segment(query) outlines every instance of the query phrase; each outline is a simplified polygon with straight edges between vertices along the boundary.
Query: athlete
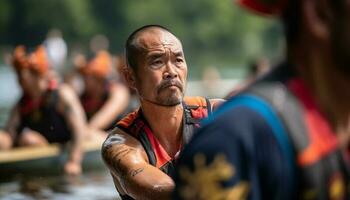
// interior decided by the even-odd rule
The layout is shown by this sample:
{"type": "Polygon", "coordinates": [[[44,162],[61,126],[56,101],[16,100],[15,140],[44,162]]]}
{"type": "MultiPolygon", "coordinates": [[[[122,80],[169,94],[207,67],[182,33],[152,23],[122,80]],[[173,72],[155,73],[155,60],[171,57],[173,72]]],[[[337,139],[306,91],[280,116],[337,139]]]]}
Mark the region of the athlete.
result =
{"type": "Polygon", "coordinates": [[[82,94],[80,100],[85,112],[88,122],[89,127],[95,129],[104,130],[106,131],[111,129],[118,119],[120,119],[128,105],[129,99],[129,91],[125,85],[112,79],[112,59],[108,52],[104,51],[100,51],[91,61],[87,62],[83,60],[78,68],[81,75],[82,75],[84,83],[84,89],[82,94]]]}
{"type": "Polygon", "coordinates": [[[84,114],[81,106],[77,97],[71,88],[65,85],[58,85],[56,81],[51,77],[49,61],[44,47],[40,46],[28,56],[24,46],[18,46],[15,50],[13,58],[13,66],[17,74],[19,84],[22,89],[22,96],[18,102],[13,108],[4,131],[0,131],[0,149],[5,150],[15,146],[44,146],[50,143],[64,143],[71,142],[69,157],[65,163],[64,170],[67,174],[76,175],[81,173],[81,163],[83,154],[81,148],[81,143],[86,130],[86,126],[84,114]]]}
{"type": "Polygon", "coordinates": [[[209,100],[202,97],[184,97],[187,75],[187,67],[180,40],[165,28],[157,25],[148,25],[138,29],[130,35],[126,43],[127,68],[125,68],[123,74],[129,86],[137,91],[141,104],[139,109],[131,113],[117,124],[117,128],[109,135],[102,148],[102,155],[112,175],[116,187],[122,199],[168,199],[175,185],[169,175],[173,171],[175,163],[181,150],[191,137],[195,128],[200,126],[199,120],[208,116],[211,112],[222,100],[209,100]]]}
{"type": "Polygon", "coordinates": [[[350,69],[348,65],[350,57],[350,8],[348,0],[278,0],[274,1],[254,0],[238,0],[241,4],[257,13],[279,17],[284,24],[287,41],[286,61],[272,70],[267,76],[233,97],[218,109],[194,136],[180,158],[175,176],[176,187],[173,199],[287,199],[350,199],[349,177],[350,97],[350,69]]]}

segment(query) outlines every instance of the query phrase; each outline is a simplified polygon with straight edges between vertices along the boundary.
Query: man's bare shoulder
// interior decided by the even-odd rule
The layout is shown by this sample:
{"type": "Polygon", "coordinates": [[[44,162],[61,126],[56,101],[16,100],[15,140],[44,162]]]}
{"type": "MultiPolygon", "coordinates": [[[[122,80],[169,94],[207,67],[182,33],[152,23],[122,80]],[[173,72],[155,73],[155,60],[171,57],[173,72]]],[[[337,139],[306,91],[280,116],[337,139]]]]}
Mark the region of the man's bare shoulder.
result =
{"type": "Polygon", "coordinates": [[[141,154],[143,158],[148,161],[147,156],[141,143],[134,137],[130,135],[121,129],[117,127],[111,131],[107,138],[104,142],[102,146],[102,156],[107,163],[112,159],[113,155],[119,154],[118,153],[118,152],[122,154],[135,152],[133,153],[136,154],[141,154]]]}
{"type": "Polygon", "coordinates": [[[62,100],[67,101],[71,100],[73,98],[77,98],[77,94],[74,91],[72,87],[66,84],[60,84],[60,85],[57,90],[59,95],[62,100]]]}
{"type": "Polygon", "coordinates": [[[143,149],[143,148],[140,142],[134,137],[120,128],[116,127],[110,132],[102,147],[105,148],[111,145],[121,145],[123,144],[131,146],[136,148],[140,148],[143,149]]]}

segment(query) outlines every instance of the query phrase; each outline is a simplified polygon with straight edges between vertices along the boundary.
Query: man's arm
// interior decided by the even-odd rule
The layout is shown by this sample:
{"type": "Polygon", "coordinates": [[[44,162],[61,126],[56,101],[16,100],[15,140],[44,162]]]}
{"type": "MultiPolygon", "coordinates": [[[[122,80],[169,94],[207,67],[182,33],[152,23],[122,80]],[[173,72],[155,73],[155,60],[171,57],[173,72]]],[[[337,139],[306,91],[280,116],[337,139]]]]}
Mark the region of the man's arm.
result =
{"type": "Polygon", "coordinates": [[[77,175],[81,173],[81,163],[83,155],[82,149],[82,145],[83,135],[86,134],[86,121],[84,113],[81,105],[78,98],[74,92],[70,87],[66,85],[62,85],[59,90],[60,101],[59,108],[63,113],[68,125],[71,129],[72,134],[72,146],[70,152],[69,158],[65,164],[64,169],[67,174],[77,175]]]}
{"type": "Polygon", "coordinates": [[[129,91],[124,85],[118,84],[112,86],[111,91],[110,97],[100,110],[90,119],[89,124],[90,127],[96,129],[102,130],[108,127],[125,109],[128,105],[129,99],[129,91]]]}
{"type": "Polygon", "coordinates": [[[16,138],[17,132],[20,125],[20,117],[18,104],[16,104],[12,109],[9,117],[7,122],[5,126],[5,130],[0,130],[0,150],[6,150],[10,149],[13,145],[14,141],[16,138]]]}
{"type": "Polygon", "coordinates": [[[115,129],[114,131],[107,139],[104,143],[102,149],[102,156],[106,164],[114,177],[114,180],[118,182],[124,192],[135,199],[169,199],[174,186],[172,179],[167,175],[157,168],[149,164],[147,156],[141,144],[134,138],[119,129],[115,129]]]}

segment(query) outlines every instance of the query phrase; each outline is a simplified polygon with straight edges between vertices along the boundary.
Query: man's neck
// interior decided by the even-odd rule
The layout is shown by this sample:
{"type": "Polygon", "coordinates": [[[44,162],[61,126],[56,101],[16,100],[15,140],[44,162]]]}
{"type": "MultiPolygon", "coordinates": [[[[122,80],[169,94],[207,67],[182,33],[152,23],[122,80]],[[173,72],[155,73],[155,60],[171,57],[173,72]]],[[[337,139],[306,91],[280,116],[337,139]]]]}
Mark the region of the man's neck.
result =
{"type": "Polygon", "coordinates": [[[170,156],[174,157],[181,145],[182,141],[182,127],[183,111],[183,107],[181,103],[175,106],[161,106],[145,100],[141,100],[141,108],[144,116],[153,132],[154,135],[161,144],[165,149],[170,156]]]}
{"type": "Polygon", "coordinates": [[[35,101],[40,101],[42,97],[46,91],[48,89],[38,87],[37,89],[33,89],[30,93],[29,95],[32,100],[35,101]]]}

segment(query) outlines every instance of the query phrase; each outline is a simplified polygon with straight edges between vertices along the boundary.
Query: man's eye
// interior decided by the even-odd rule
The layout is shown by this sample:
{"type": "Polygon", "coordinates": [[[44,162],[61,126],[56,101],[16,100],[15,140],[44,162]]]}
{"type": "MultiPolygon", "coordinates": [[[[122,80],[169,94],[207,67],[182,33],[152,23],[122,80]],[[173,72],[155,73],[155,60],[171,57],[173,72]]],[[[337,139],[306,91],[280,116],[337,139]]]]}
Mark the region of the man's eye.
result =
{"type": "Polygon", "coordinates": [[[161,60],[156,60],[152,62],[151,65],[155,66],[159,66],[163,64],[163,61],[161,60]]]}
{"type": "Polygon", "coordinates": [[[178,63],[182,63],[183,61],[183,59],[181,58],[177,58],[176,61],[178,63]]]}
{"type": "Polygon", "coordinates": [[[179,57],[180,58],[176,58],[175,63],[177,66],[182,66],[184,62],[184,59],[179,57]]]}

